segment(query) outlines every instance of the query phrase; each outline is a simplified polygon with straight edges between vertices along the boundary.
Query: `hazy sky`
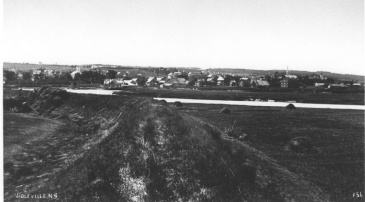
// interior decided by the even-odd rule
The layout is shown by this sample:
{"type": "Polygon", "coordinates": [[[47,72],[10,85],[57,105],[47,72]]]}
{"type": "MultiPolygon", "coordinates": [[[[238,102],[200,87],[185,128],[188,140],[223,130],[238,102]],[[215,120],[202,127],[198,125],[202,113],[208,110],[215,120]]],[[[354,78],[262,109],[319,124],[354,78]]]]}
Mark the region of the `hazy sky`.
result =
{"type": "Polygon", "coordinates": [[[94,63],[148,66],[186,66],[207,68],[212,67],[258,69],[288,69],[315,71],[319,70],[343,73],[360,74],[364,75],[364,0],[209,0],[88,0],[3,0],[4,61],[15,62],[74,64],[90,64],[94,63]]]}

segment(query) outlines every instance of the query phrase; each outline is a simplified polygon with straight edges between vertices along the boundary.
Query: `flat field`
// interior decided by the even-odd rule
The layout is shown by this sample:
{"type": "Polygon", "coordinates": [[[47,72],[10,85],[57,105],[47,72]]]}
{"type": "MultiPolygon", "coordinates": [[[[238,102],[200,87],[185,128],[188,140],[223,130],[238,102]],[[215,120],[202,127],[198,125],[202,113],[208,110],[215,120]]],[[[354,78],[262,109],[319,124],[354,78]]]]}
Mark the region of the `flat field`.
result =
{"type": "Polygon", "coordinates": [[[257,99],[266,100],[271,99],[277,101],[291,101],[293,100],[297,102],[308,103],[336,104],[345,104],[364,105],[364,93],[339,94],[323,93],[311,93],[289,92],[269,92],[265,91],[259,92],[253,92],[240,90],[239,88],[234,88],[237,90],[223,90],[211,91],[213,90],[206,91],[186,89],[157,89],[141,88],[136,90],[124,91],[119,92],[116,94],[123,95],[145,96],[149,97],[172,98],[204,99],[223,100],[236,100],[236,101],[252,99],[257,99]]]}
{"type": "Polygon", "coordinates": [[[185,104],[180,110],[188,114],[203,120],[219,128],[224,131],[232,127],[237,131],[241,131],[247,134],[247,143],[278,161],[282,166],[286,167],[292,172],[303,176],[306,180],[315,184],[331,196],[331,200],[336,201],[346,201],[353,200],[352,196],[354,192],[360,192],[364,190],[364,112],[355,110],[311,109],[301,109],[289,110],[284,108],[237,106],[228,106],[232,113],[228,114],[219,113],[224,106],[216,105],[185,104]],[[298,153],[291,151],[288,147],[289,141],[297,137],[308,137],[316,152],[306,152],[298,153]]]}

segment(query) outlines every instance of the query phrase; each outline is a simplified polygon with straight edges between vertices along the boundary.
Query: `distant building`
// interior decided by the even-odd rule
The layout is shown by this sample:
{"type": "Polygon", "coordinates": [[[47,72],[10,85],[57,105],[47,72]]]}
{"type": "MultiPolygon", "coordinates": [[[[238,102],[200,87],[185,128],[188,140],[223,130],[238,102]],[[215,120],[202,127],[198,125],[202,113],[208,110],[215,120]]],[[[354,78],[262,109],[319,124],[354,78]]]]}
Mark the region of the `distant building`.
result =
{"type": "Polygon", "coordinates": [[[191,77],[197,77],[202,75],[202,72],[189,72],[188,75],[189,79],[191,77]]]}
{"type": "Polygon", "coordinates": [[[212,77],[208,77],[206,81],[207,84],[212,85],[214,84],[214,78],[212,77]]]}
{"type": "Polygon", "coordinates": [[[167,77],[169,79],[171,79],[175,77],[174,73],[169,73],[167,77]]]}
{"type": "Polygon", "coordinates": [[[164,77],[157,77],[156,80],[159,86],[163,85],[166,81],[164,77]]]}
{"type": "Polygon", "coordinates": [[[17,75],[18,79],[23,79],[24,74],[21,72],[20,71],[17,75]]]}
{"type": "Polygon", "coordinates": [[[300,80],[299,82],[297,75],[291,75],[290,76],[289,71],[287,66],[287,70],[286,74],[282,80],[280,80],[281,89],[282,88],[299,88],[300,84],[300,80]]]}
{"type": "Polygon", "coordinates": [[[202,78],[198,78],[194,85],[194,86],[199,87],[201,87],[203,85],[204,81],[204,79],[202,78]]]}
{"type": "Polygon", "coordinates": [[[158,82],[156,78],[157,77],[149,77],[147,81],[146,82],[146,86],[153,87],[157,86],[158,82]]]}
{"type": "Polygon", "coordinates": [[[320,83],[316,82],[314,86],[317,87],[324,87],[325,85],[325,83],[320,83]]]}
{"type": "Polygon", "coordinates": [[[336,93],[344,93],[348,91],[349,90],[349,86],[348,86],[344,84],[331,84],[328,86],[328,90],[329,88],[331,92],[336,93]]]}
{"type": "Polygon", "coordinates": [[[297,75],[290,75],[289,73],[288,66],[287,69],[286,73],[285,78],[290,79],[298,79],[297,75]]]}
{"type": "Polygon", "coordinates": [[[281,85],[281,88],[299,88],[300,84],[299,80],[297,79],[285,78],[280,81],[281,85]]]}
{"type": "Polygon", "coordinates": [[[240,77],[239,83],[239,87],[251,87],[251,79],[246,77],[242,77],[241,79],[240,77]]]}
{"type": "Polygon", "coordinates": [[[123,80],[123,85],[126,86],[138,86],[138,78],[134,78],[130,80],[123,80]]]}
{"type": "Polygon", "coordinates": [[[254,88],[268,88],[270,87],[270,83],[269,85],[268,81],[260,79],[255,79],[251,80],[251,86],[254,88]]]}
{"type": "Polygon", "coordinates": [[[173,79],[169,79],[165,82],[164,87],[179,88],[185,88],[187,85],[187,83],[185,79],[183,78],[171,78],[173,79]]]}
{"type": "Polygon", "coordinates": [[[74,71],[70,74],[73,80],[74,79],[75,79],[76,74],[79,74],[77,73],[82,74],[81,71],[80,67],[76,67],[76,70],[74,71]]]}
{"type": "Polygon", "coordinates": [[[223,86],[224,84],[224,78],[221,76],[219,76],[217,80],[217,85],[219,86],[223,86]]]}
{"type": "Polygon", "coordinates": [[[237,84],[236,80],[232,79],[232,81],[231,79],[229,85],[232,87],[236,87],[237,85],[237,84]]]}

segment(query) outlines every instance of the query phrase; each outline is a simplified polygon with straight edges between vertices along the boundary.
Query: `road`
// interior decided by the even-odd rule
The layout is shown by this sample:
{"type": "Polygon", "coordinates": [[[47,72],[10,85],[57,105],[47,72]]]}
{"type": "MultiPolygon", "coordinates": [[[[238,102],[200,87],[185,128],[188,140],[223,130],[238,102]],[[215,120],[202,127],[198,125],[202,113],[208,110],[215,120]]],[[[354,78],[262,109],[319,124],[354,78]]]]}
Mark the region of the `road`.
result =
{"type": "MultiPolygon", "coordinates": [[[[255,106],[259,106],[280,107],[284,107],[291,103],[287,102],[273,102],[251,101],[238,101],[216,100],[210,100],[192,99],[170,98],[155,98],[153,99],[160,100],[165,100],[169,103],[174,103],[172,102],[180,101],[181,103],[202,104],[211,104],[232,105],[238,105],[255,106]]],[[[365,110],[365,106],[363,105],[350,105],[328,104],[322,104],[302,103],[292,103],[298,108],[306,108],[337,109],[342,109],[361,110],[365,110]]]]}
{"type": "MultiPolygon", "coordinates": [[[[279,107],[283,107],[287,106],[290,102],[274,102],[252,101],[238,101],[216,100],[210,100],[194,99],[172,98],[153,98],[159,100],[165,100],[169,103],[172,103],[176,101],[180,101],[181,103],[202,104],[212,104],[235,105],[256,106],[260,106],[279,107]]],[[[352,105],[330,104],[325,104],[303,103],[292,103],[298,108],[305,108],[338,109],[361,110],[365,110],[365,105],[352,105]]],[[[120,91],[118,90],[91,89],[86,90],[78,89],[73,89],[63,88],[71,93],[88,94],[111,95],[115,92],[120,91]]],[[[33,90],[33,88],[23,88],[23,90],[33,90]]]]}

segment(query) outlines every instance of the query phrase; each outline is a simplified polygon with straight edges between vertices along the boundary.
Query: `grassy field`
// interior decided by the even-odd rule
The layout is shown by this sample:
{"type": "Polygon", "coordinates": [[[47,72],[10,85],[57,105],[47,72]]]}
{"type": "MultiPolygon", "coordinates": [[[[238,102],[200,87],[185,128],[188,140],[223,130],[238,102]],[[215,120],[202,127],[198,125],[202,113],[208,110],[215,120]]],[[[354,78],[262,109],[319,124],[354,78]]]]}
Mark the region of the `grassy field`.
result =
{"type": "Polygon", "coordinates": [[[149,97],[172,98],[204,99],[221,100],[239,100],[258,99],[265,100],[272,99],[276,101],[291,101],[293,100],[297,102],[308,103],[338,104],[347,104],[364,105],[364,93],[341,94],[319,93],[310,93],[288,92],[251,92],[239,90],[226,91],[201,91],[186,89],[177,90],[171,89],[153,89],[141,88],[134,91],[123,91],[116,94],[123,95],[145,96],[149,97]]]}
{"type": "Polygon", "coordinates": [[[351,194],[364,190],[364,111],[346,110],[312,109],[304,109],[288,110],[284,108],[260,107],[236,106],[229,106],[232,114],[220,114],[219,111],[225,106],[211,105],[185,104],[181,111],[210,123],[218,127],[223,131],[233,126],[236,130],[240,130],[248,134],[247,143],[275,159],[282,165],[288,168],[289,170],[302,176],[309,181],[317,185],[324,191],[330,195],[332,201],[348,201],[353,199],[351,194]],[[288,144],[290,140],[297,137],[309,137],[312,145],[316,150],[316,152],[296,153],[288,149],[288,144]]]}

